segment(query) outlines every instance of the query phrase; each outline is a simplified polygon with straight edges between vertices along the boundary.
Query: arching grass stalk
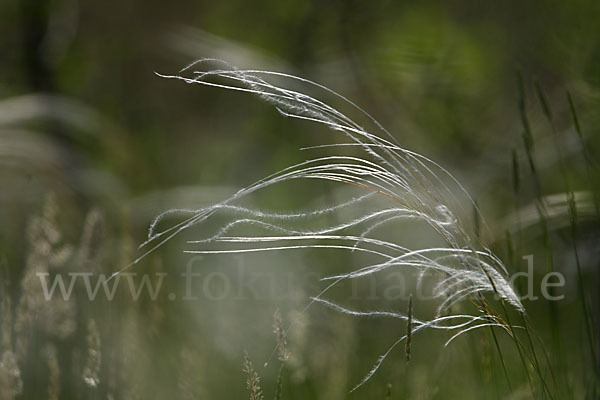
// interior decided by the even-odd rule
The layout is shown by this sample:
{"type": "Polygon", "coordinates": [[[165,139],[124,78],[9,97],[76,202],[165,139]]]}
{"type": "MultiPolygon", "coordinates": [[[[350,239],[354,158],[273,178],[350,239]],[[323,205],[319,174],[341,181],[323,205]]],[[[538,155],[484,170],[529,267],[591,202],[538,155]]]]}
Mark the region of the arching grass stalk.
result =
{"type": "Polygon", "coordinates": [[[368,381],[398,344],[426,329],[452,332],[446,346],[462,335],[480,328],[499,327],[515,340],[514,328],[508,324],[483,301],[476,314],[451,312],[453,305],[469,300],[481,300],[492,293],[522,314],[525,310],[507,278],[508,272],[500,259],[481,240],[488,228],[477,207],[463,186],[445,169],[430,159],[401,147],[389,132],[365,111],[341,95],[317,83],[287,74],[256,70],[238,70],[219,60],[203,59],[192,64],[175,75],[160,75],[164,78],[255,94],[275,107],[284,116],[323,125],[338,133],[344,141],[340,144],[310,147],[320,151],[351,149],[355,155],[332,154],[309,159],[268,176],[239,191],[229,198],[212,206],[193,210],[170,210],[158,216],[150,227],[147,241],[140,246],[146,251],[134,263],[181,232],[201,224],[216,214],[228,215],[231,219],[216,232],[188,242],[193,247],[185,252],[199,254],[221,254],[326,248],[368,254],[372,261],[358,268],[322,279],[329,285],[312,298],[307,308],[316,303],[349,315],[402,319],[410,326],[406,335],[399,337],[377,361],[353,391],[368,381]],[[379,310],[361,311],[348,308],[325,298],[329,290],[344,281],[359,279],[392,270],[418,271],[418,285],[429,276],[435,277],[433,296],[440,302],[432,319],[420,319],[408,310],[411,315],[379,310]],[[345,201],[324,208],[286,213],[279,213],[246,207],[242,203],[245,197],[270,186],[297,180],[322,180],[353,188],[356,194],[345,201]],[[376,235],[385,226],[400,223],[404,221],[419,222],[430,229],[444,244],[421,248],[409,248],[402,245],[402,236],[383,239],[376,235]],[[300,92],[270,83],[274,79],[300,84],[319,91],[361,114],[374,130],[364,128],[339,110],[324,102],[300,92]],[[336,224],[318,224],[321,218],[340,211],[350,216],[336,224]],[[162,230],[158,228],[165,215],[181,215],[184,220],[162,230]],[[477,216],[477,232],[462,218],[474,209],[477,216]],[[255,234],[240,233],[240,228],[255,227],[255,234]],[[215,249],[215,244],[224,244],[225,248],[215,249]]]}

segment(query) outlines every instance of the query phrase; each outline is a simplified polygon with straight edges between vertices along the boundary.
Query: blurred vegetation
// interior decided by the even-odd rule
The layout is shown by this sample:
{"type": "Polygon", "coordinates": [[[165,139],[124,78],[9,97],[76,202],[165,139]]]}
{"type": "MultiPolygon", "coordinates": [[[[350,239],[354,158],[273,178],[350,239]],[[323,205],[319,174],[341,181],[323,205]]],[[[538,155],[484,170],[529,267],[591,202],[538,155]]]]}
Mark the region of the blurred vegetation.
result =
{"type": "MultiPolygon", "coordinates": [[[[366,386],[349,394],[375,361],[406,328],[402,322],[354,318],[316,307],[304,314],[300,312],[319,287],[314,277],[343,271],[353,258],[329,251],[236,257],[205,256],[195,267],[204,274],[223,270],[235,276],[237,267],[263,274],[256,286],[265,288],[273,276],[285,295],[244,299],[171,301],[165,296],[132,302],[122,284],[114,301],[86,301],[83,287],[76,286],[73,302],[43,302],[35,273],[81,271],[109,274],[133,261],[154,216],[169,208],[198,208],[220,200],[261,177],[307,158],[301,147],[335,142],[336,136],[304,122],[283,118],[268,105],[248,96],[159,78],[154,72],[171,74],[200,57],[218,57],[239,67],[267,69],[297,74],[330,87],[365,108],[395,135],[401,145],[439,162],[464,182],[493,229],[488,241],[513,272],[528,270],[523,256],[534,254],[536,292],[547,270],[560,271],[567,279],[562,302],[524,301],[537,336],[533,339],[541,359],[543,346],[556,374],[556,398],[598,398],[598,335],[600,234],[598,149],[600,136],[600,2],[589,0],[492,3],[462,0],[417,2],[337,0],[155,2],[149,1],[6,0],[0,3],[0,293],[0,399],[77,398],[145,399],[154,398],[250,398],[247,386],[258,383],[241,368],[257,373],[265,398],[298,399],[382,398],[530,398],[530,391],[517,351],[510,341],[498,336],[511,384],[509,388],[490,331],[475,331],[442,350],[446,336],[427,333],[412,338],[410,364],[401,350],[394,353],[366,386]],[[294,322],[285,339],[290,357],[263,367],[280,339],[273,334],[273,313],[279,308],[284,325],[294,322]]],[[[181,274],[192,257],[183,253],[185,234],[134,266],[132,273],[168,273],[161,293],[185,293],[181,274]]],[[[275,188],[255,202],[278,211],[328,204],[340,194],[316,183],[300,190],[275,188]]],[[[382,307],[406,312],[407,302],[377,303],[366,299],[362,308],[382,307]]],[[[357,290],[369,294],[369,283],[357,290]]]]}

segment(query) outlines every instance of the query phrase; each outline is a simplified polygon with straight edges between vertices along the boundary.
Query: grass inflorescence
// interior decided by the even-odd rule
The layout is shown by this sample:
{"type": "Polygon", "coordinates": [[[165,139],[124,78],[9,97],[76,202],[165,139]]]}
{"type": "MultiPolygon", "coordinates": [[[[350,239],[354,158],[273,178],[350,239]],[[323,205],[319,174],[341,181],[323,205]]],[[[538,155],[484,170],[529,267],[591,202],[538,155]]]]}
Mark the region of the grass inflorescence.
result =
{"type": "Polygon", "coordinates": [[[315,157],[272,174],[239,191],[229,198],[210,207],[192,210],[170,210],[158,216],[150,227],[147,240],[142,246],[147,254],[181,232],[203,223],[218,213],[232,218],[215,233],[187,243],[201,248],[185,250],[191,254],[222,254],[279,251],[297,249],[334,249],[367,254],[375,260],[370,264],[324,278],[327,286],[306,305],[319,304],[349,315],[369,317],[396,318],[407,322],[407,333],[394,341],[354,389],[359,388],[371,378],[398,344],[405,341],[406,359],[410,358],[412,336],[426,329],[454,332],[447,341],[446,346],[463,334],[482,328],[490,328],[497,343],[495,328],[499,328],[515,340],[515,327],[493,309],[492,302],[486,300],[486,295],[494,295],[501,300],[503,314],[507,311],[505,303],[521,315],[525,310],[516,292],[507,280],[508,272],[503,262],[484,243],[485,232],[489,229],[477,206],[465,189],[448,171],[430,159],[401,147],[390,133],[366,112],[341,95],[321,85],[296,76],[268,71],[236,69],[221,61],[205,58],[190,65],[175,75],[160,75],[166,78],[181,80],[190,84],[199,84],[255,94],[272,105],[284,116],[326,126],[347,139],[336,145],[315,146],[308,149],[334,152],[329,155],[315,157]],[[359,311],[327,299],[328,292],[342,282],[364,278],[392,270],[417,270],[419,284],[431,276],[435,278],[433,293],[438,302],[437,310],[432,319],[421,319],[414,315],[412,297],[407,314],[380,310],[359,311]],[[343,202],[332,204],[324,208],[283,213],[248,207],[243,204],[244,198],[267,187],[298,180],[322,180],[353,188],[355,194],[343,202]],[[382,238],[378,233],[388,226],[408,221],[421,223],[433,232],[440,244],[431,247],[409,248],[402,245],[403,236],[382,238]],[[271,83],[271,79],[306,85],[323,93],[359,112],[375,131],[368,130],[331,105],[301,92],[271,83]],[[342,211],[355,216],[338,223],[309,228],[318,218],[342,211]],[[157,229],[164,218],[174,214],[183,215],[182,221],[165,229],[157,229]],[[475,304],[474,314],[453,311],[463,302],[475,304]],[[254,227],[259,234],[236,234],[249,226],[254,227]],[[336,149],[353,151],[352,155],[335,154],[336,149]],[[466,217],[472,209],[474,216],[474,228],[466,217]],[[218,249],[210,248],[219,243],[227,245],[218,249]]]}

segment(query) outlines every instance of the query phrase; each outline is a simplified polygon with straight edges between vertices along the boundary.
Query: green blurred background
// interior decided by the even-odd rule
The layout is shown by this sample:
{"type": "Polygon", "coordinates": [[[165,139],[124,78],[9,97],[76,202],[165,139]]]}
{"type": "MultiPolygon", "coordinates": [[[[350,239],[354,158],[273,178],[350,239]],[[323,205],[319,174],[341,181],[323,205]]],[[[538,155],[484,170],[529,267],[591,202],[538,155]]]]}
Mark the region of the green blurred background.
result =
{"type": "MultiPolygon", "coordinates": [[[[533,183],[539,178],[544,196],[557,195],[556,213],[549,223],[552,263],[566,278],[565,299],[554,306],[542,301],[525,303],[555,367],[564,398],[593,398],[598,359],[588,348],[577,283],[565,193],[559,174],[565,169],[578,201],[581,264],[592,311],[598,311],[599,226],[597,204],[598,175],[595,153],[600,137],[600,2],[589,0],[524,2],[300,0],[251,2],[238,0],[165,3],[156,1],[6,0],[0,3],[0,240],[2,271],[2,398],[141,398],[248,398],[242,362],[245,349],[261,377],[266,398],[272,398],[279,369],[276,359],[263,368],[275,344],[272,315],[279,308],[285,325],[294,321],[288,339],[291,356],[283,372],[283,399],[385,398],[387,382],[392,384],[392,398],[529,398],[528,386],[513,345],[502,342],[513,386],[509,389],[491,338],[477,332],[442,350],[446,336],[427,333],[414,339],[413,359],[407,366],[402,350],[395,352],[365,388],[347,393],[403,330],[402,322],[358,319],[315,307],[305,314],[298,313],[319,287],[315,277],[344,270],[353,257],[333,252],[302,252],[250,257],[208,256],[194,264],[203,274],[224,270],[233,277],[242,267],[262,274],[257,286],[284,288],[278,297],[266,289],[261,298],[184,301],[130,299],[122,292],[111,302],[88,302],[78,297],[76,304],[45,307],[36,301],[31,271],[89,271],[111,273],[135,258],[154,216],[170,208],[196,208],[217,202],[257,179],[308,157],[301,147],[335,142],[336,136],[323,128],[282,117],[269,105],[247,95],[159,78],[155,73],[172,74],[199,57],[216,57],[242,68],[268,69],[299,75],[332,88],[363,107],[393,133],[401,145],[439,162],[465,183],[492,228],[487,240],[514,273],[527,268],[522,256],[533,254],[537,289],[548,264],[548,243],[530,210],[537,195],[533,183]],[[539,176],[531,176],[524,146],[517,77],[524,79],[524,103],[533,135],[539,176]],[[558,139],[558,147],[534,90],[534,81],[546,92],[558,139]],[[571,92],[583,135],[576,133],[566,92],[571,92]]],[[[191,237],[180,236],[135,266],[133,272],[167,272],[163,292],[184,293],[180,274],[193,257],[180,252],[191,237]]],[[[256,203],[280,211],[329,204],[343,195],[318,183],[298,190],[274,190],[256,203]]],[[[363,308],[407,309],[405,304],[366,303],[363,308]]]]}

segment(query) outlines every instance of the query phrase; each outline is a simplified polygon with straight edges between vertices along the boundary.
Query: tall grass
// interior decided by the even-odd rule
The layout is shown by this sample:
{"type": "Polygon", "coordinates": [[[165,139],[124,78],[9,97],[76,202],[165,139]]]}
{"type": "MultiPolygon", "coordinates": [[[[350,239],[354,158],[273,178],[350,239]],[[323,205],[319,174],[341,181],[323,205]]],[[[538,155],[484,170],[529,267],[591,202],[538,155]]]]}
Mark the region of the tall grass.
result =
{"type": "MultiPolygon", "coordinates": [[[[557,262],[557,243],[565,240],[558,230],[565,226],[576,272],[576,294],[581,307],[581,315],[585,329],[583,329],[590,354],[597,354],[594,333],[594,320],[588,298],[589,286],[585,284],[578,243],[579,227],[578,211],[598,215],[598,205],[595,185],[590,185],[593,193],[577,192],[572,181],[576,170],[571,161],[564,153],[568,133],[559,132],[557,125],[557,117],[541,83],[537,80],[533,80],[533,91],[539,108],[546,124],[544,128],[549,129],[554,153],[552,157],[556,162],[552,172],[555,178],[553,183],[561,192],[549,195],[542,184],[543,178],[536,161],[534,133],[529,122],[525,80],[519,73],[517,79],[518,84],[519,108],[523,130],[523,145],[529,166],[530,175],[534,189],[536,217],[532,219],[522,212],[518,219],[518,228],[519,232],[532,225],[540,227],[546,261],[546,272],[552,272],[558,269],[557,262]],[[550,227],[551,219],[562,219],[562,225],[550,227]]],[[[550,355],[538,335],[533,332],[527,320],[524,322],[530,349],[537,365],[539,365],[534,344],[531,338],[532,334],[537,337],[553,380],[556,394],[566,398],[572,398],[572,383],[569,378],[567,354],[573,343],[564,337],[564,316],[560,312],[557,302],[548,302],[552,339],[552,350],[550,355]],[[551,364],[558,365],[556,377],[550,366],[551,364]]],[[[567,90],[567,99],[572,125],[580,142],[587,179],[592,179],[594,167],[590,157],[590,149],[585,145],[577,112],[571,94],[567,90]]],[[[591,370],[594,377],[588,382],[587,394],[593,398],[598,397],[598,365],[593,355],[590,360],[593,364],[591,370]]],[[[513,151],[513,187],[518,210],[521,198],[518,159],[513,151]]],[[[506,242],[511,246],[509,234],[506,242]]],[[[555,295],[553,289],[550,294],[555,295]]]]}
{"type": "MultiPolygon", "coordinates": [[[[407,322],[408,331],[389,346],[353,390],[365,384],[400,343],[406,341],[406,356],[410,355],[410,338],[424,330],[451,331],[446,347],[462,334],[489,327],[499,349],[495,330],[499,328],[522,347],[509,320],[506,305],[524,316],[525,310],[516,292],[507,280],[508,272],[503,262],[485,244],[486,223],[467,191],[448,171],[430,159],[401,147],[390,133],[365,111],[341,95],[317,83],[291,75],[268,71],[236,69],[219,60],[202,59],[185,68],[176,75],[159,75],[166,78],[254,94],[274,106],[281,115],[325,126],[341,136],[342,142],[334,145],[318,145],[306,149],[331,152],[289,167],[263,178],[213,206],[190,210],[170,210],[158,216],[150,227],[147,241],[141,246],[146,251],[134,263],[178,234],[222,213],[231,219],[216,232],[188,242],[193,247],[185,251],[191,254],[223,254],[280,251],[296,249],[333,249],[370,255],[375,262],[324,278],[325,288],[310,300],[306,308],[319,304],[349,315],[400,319],[407,322]],[[355,310],[327,299],[328,292],[343,281],[360,279],[390,270],[417,271],[419,284],[433,276],[434,285],[433,294],[438,301],[437,310],[431,319],[422,319],[413,314],[412,300],[407,314],[382,310],[355,310]],[[322,208],[283,213],[247,207],[241,202],[248,196],[265,188],[298,180],[322,180],[353,188],[353,193],[345,201],[322,208]],[[408,221],[424,225],[435,235],[434,246],[410,249],[403,245],[403,233],[382,238],[378,233],[385,227],[408,221]],[[332,98],[360,114],[371,128],[365,128],[328,103],[299,91],[272,83],[272,81],[299,84],[332,98]],[[319,218],[342,211],[354,216],[336,224],[319,224],[319,218]],[[183,221],[159,230],[164,217],[181,214],[183,221]],[[474,304],[471,313],[454,311],[459,303],[474,304]],[[495,311],[490,294],[500,299],[501,309],[495,311]],[[476,223],[470,223],[468,216],[473,209],[476,223]],[[254,234],[246,234],[248,225],[256,229],[254,234]],[[226,247],[215,248],[220,243],[226,247]]],[[[542,377],[539,365],[534,362],[538,375],[542,377]]]]}

